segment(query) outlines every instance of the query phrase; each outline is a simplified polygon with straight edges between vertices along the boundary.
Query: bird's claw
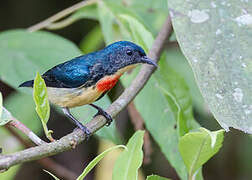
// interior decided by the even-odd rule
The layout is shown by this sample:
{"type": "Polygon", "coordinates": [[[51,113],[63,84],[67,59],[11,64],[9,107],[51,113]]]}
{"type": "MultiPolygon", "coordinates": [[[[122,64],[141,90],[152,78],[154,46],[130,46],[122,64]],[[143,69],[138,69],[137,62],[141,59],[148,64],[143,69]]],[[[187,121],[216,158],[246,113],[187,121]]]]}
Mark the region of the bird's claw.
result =
{"type": "Polygon", "coordinates": [[[101,111],[97,110],[99,111],[93,116],[95,117],[99,115],[101,115],[105,117],[106,119],[106,126],[110,126],[110,124],[111,124],[113,120],[111,116],[105,111],[101,111]]]}
{"type": "Polygon", "coordinates": [[[82,130],[82,133],[83,131],[86,137],[86,140],[90,140],[89,139],[91,135],[91,131],[85,126],[81,124],[81,125],[77,127],[82,130]]]}

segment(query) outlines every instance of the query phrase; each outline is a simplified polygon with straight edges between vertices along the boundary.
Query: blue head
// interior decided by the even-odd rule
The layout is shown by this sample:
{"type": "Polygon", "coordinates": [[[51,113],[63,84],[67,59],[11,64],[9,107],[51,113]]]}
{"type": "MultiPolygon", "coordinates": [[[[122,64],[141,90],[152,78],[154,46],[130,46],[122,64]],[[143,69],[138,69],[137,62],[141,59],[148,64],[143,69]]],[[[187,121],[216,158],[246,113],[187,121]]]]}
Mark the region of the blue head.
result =
{"type": "Polygon", "coordinates": [[[127,41],[118,41],[108,46],[101,51],[105,52],[109,57],[109,63],[113,65],[113,67],[115,67],[118,69],[117,70],[125,67],[131,65],[142,63],[144,63],[152,65],[157,66],[156,63],[146,56],[146,54],[143,49],[139,46],[131,42],[127,41]]]}

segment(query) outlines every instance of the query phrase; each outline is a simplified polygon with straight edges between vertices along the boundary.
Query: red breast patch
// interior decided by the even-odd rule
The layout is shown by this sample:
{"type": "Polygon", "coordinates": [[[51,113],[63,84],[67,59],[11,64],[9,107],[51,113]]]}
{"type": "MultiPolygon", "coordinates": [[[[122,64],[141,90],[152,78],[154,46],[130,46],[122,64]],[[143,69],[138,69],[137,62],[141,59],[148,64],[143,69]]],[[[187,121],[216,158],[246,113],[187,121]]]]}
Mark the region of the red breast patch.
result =
{"type": "Polygon", "coordinates": [[[119,80],[120,76],[108,76],[103,78],[97,82],[97,87],[98,91],[104,92],[109,90],[113,88],[117,82],[119,80]]]}

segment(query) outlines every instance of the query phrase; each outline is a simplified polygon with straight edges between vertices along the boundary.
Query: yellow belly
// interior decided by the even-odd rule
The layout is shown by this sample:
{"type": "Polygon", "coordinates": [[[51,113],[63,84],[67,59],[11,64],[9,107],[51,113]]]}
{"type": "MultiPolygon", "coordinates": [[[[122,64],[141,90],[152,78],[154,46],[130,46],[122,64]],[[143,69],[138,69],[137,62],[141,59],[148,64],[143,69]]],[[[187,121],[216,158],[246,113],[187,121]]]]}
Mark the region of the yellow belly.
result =
{"type": "Polygon", "coordinates": [[[51,102],[58,105],[62,107],[69,107],[69,108],[73,107],[80,106],[87,104],[89,104],[97,100],[102,94],[102,92],[100,92],[93,86],[94,87],[84,88],[55,88],[49,87],[47,88],[48,92],[48,97],[51,102]]]}

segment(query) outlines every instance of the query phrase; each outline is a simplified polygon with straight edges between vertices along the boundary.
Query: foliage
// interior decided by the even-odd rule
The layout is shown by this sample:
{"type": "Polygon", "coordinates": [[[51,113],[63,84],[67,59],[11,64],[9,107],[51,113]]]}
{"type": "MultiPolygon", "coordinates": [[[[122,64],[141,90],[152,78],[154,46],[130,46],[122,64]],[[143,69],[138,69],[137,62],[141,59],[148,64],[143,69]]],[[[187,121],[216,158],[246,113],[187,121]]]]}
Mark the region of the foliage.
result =
{"type": "Polygon", "coordinates": [[[142,163],[143,159],[143,154],[142,150],[143,142],[144,131],[137,131],[130,139],[126,146],[127,148],[118,158],[116,162],[115,166],[113,170],[113,178],[111,179],[116,180],[118,179],[122,180],[126,180],[130,179],[133,180],[137,180],[138,174],[138,170],[140,167],[142,163]]]}
{"type": "Polygon", "coordinates": [[[192,132],[188,133],[179,139],[179,150],[187,168],[189,175],[189,179],[191,180],[198,172],[199,168],[215,154],[217,153],[222,145],[223,140],[224,136],[224,130],[221,130],[212,132],[204,128],[200,128],[200,132],[192,132]]]}
{"type": "MultiPolygon", "coordinates": [[[[226,130],[233,127],[252,134],[252,99],[251,48],[251,17],[250,12],[252,5],[249,1],[239,1],[232,0],[228,3],[211,1],[191,1],[179,0],[175,1],[165,0],[132,0],[128,1],[120,0],[97,1],[81,8],[65,19],[56,23],[52,27],[62,28],[80,19],[90,19],[100,22],[81,42],[79,48],[70,41],[52,33],[42,31],[30,33],[25,30],[13,30],[0,33],[0,79],[17,90],[13,95],[5,99],[6,107],[17,117],[21,117],[29,127],[34,118],[33,105],[29,98],[31,93],[30,89],[17,89],[18,84],[25,80],[33,79],[36,72],[44,72],[48,69],[64,61],[80,55],[81,51],[87,53],[97,50],[104,41],[106,45],[119,40],[128,40],[139,44],[147,53],[150,49],[154,40],[169,12],[171,16],[174,29],[172,41],[180,45],[183,55],[178,47],[172,47],[168,46],[160,59],[159,66],[144,88],[134,100],[135,106],[143,118],[147,129],[160,148],[166,158],[182,180],[189,179],[203,179],[202,172],[202,166],[221,148],[224,137],[224,130],[212,131],[200,127],[193,113],[193,109],[200,113],[205,113],[205,105],[203,99],[221,126],[226,130]],[[203,97],[193,81],[193,77],[182,70],[179,64],[180,59],[188,60],[196,79],[197,84],[202,93],[203,97]],[[27,102],[25,109],[20,106],[23,101],[27,102]]],[[[113,179],[137,179],[138,171],[142,164],[143,156],[143,131],[137,131],[128,142],[127,147],[117,160],[113,172],[113,179]]],[[[51,139],[50,132],[47,128],[46,124],[49,118],[50,108],[47,96],[45,83],[38,73],[35,79],[34,96],[37,111],[47,136],[51,139]]],[[[121,139],[114,123],[112,125],[97,132],[98,136],[112,141],[116,144],[121,144],[121,139]]],[[[77,117],[85,123],[94,115],[96,111],[85,108],[75,108],[72,113],[77,117]]],[[[83,178],[106,154],[116,148],[125,146],[115,146],[99,155],[86,167],[79,179],[83,178]]],[[[0,125],[4,125],[13,117],[2,105],[2,97],[0,93],[0,125]]],[[[122,77],[121,81],[124,86],[128,86],[136,76],[140,68],[138,67],[132,72],[122,77]]],[[[96,104],[105,108],[111,103],[107,95],[96,104]]],[[[162,180],[167,179],[156,175],[147,176],[147,180],[162,180]]],[[[41,129],[41,125],[37,122],[32,125],[38,133],[41,129]]]]}
{"type": "Polygon", "coordinates": [[[194,72],[200,89],[204,98],[216,119],[225,130],[229,130],[229,127],[233,127],[248,133],[252,133],[252,105],[252,83],[251,56],[252,58],[251,44],[252,40],[251,31],[251,22],[252,17],[249,13],[252,9],[252,1],[242,1],[232,0],[226,3],[218,1],[202,1],[198,0],[194,1],[186,1],[182,0],[172,1],[168,0],[168,4],[172,18],[173,24],[177,39],[184,54],[189,61],[194,72]]]}
{"type": "Polygon", "coordinates": [[[84,170],[82,174],[76,179],[78,180],[82,180],[94,167],[98,162],[99,164],[99,160],[100,162],[106,155],[107,154],[112,151],[119,148],[123,148],[127,150],[127,147],[122,145],[119,145],[112,147],[106,150],[102,153],[97,156],[96,157],[96,158],[92,160],[84,170]]]}
{"type": "Polygon", "coordinates": [[[38,115],[39,116],[45,133],[48,139],[53,140],[52,136],[50,135],[54,132],[52,130],[48,130],[47,123],[49,119],[50,113],[50,107],[49,103],[47,90],[46,85],[43,78],[41,77],[39,73],[38,72],[34,80],[33,92],[33,96],[35,104],[36,104],[36,111],[38,115]]]}
{"type": "MultiPolygon", "coordinates": [[[[110,152],[114,150],[119,148],[123,148],[127,150],[127,147],[123,145],[116,145],[118,146],[114,146],[106,150],[97,156],[96,157],[96,158],[91,161],[86,167],[83,171],[82,174],[75,180],[81,180],[85,178],[86,176],[95,166],[97,164],[110,152]]],[[[53,174],[45,170],[43,170],[52,176],[55,180],[59,180],[60,179],[53,174]]]]}

